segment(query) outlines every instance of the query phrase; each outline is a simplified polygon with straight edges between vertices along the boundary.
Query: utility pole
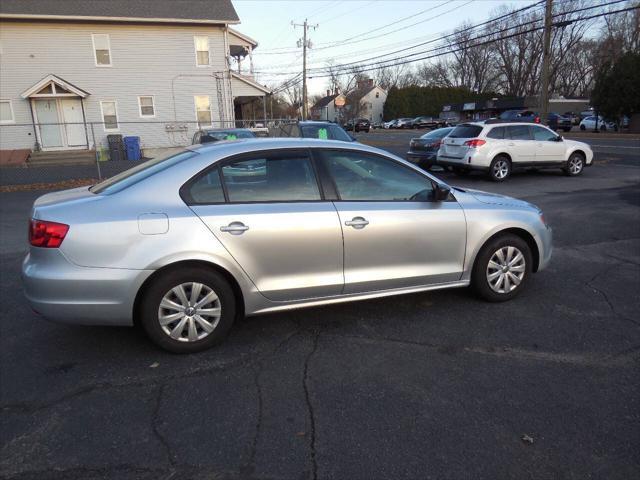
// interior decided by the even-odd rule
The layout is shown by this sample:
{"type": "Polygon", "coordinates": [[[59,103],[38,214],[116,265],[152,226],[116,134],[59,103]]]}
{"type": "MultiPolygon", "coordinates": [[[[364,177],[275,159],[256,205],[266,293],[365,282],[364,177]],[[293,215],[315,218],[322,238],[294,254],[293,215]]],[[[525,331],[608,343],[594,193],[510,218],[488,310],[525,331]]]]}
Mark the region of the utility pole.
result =
{"type": "Polygon", "coordinates": [[[541,123],[548,124],[549,85],[549,73],[550,51],[552,20],[552,0],[546,0],[545,15],[545,22],[543,42],[543,60],[541,76],[540,109],[540,117],[541,123]]]}
{"type": "Polygon", "coordinates": [[[294,28],[298,26],[303,27],[303,38],[297,42],[298,47],[302,46],[303,50],[303,67],[302,78],[303,82],[302,93],[302,120],[306,120],[308,116],[307,107],[307,83],[306,66],[307,48],[311,48],[311,44],[310,40],[307,40],[307,34],[309,27],[314,29],[318,28],[318,24],[313,25],[309,25],[306,18],[303,24],[297,24],[292,21],[291,23],[294,27],[294,28]]]}

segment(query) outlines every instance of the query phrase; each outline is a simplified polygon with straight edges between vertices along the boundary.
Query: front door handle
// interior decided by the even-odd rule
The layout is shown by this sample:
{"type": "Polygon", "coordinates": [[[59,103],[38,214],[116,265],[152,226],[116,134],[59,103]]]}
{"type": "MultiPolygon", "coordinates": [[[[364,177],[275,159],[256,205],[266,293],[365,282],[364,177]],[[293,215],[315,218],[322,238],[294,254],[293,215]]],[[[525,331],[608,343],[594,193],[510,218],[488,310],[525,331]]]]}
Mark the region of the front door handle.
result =
{"type": "Polygon", "coordinates": [[[241,222],[231,222],[228,226],[224,226],[220,227],[220,231],[232,234],[233,235],[239,235],[250,229],[245,225],[241,222]]]}
{"type": "Polygon", "coordinates": [[[363,229],[366,225],[370,224],[369,223],[365,218],[358,216],[356,218],[355,216],[352,220],[346,221],[345,220],[345,225],[353,227],[355,229],[363,229]]]}
{"type": "Polygon", "coordinates": [[[515,143],[511,143],[513,142],[509,143],[508,142],[508,146],[515,146],[515,143]]]}

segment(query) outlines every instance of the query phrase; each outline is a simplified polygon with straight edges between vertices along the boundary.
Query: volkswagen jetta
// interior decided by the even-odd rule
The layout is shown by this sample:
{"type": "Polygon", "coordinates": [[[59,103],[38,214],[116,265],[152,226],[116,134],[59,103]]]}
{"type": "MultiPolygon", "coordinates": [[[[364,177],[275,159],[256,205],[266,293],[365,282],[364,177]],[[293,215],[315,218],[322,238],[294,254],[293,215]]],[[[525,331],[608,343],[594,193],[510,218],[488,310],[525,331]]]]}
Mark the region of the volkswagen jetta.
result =
{"type": "Polygon", "coordinates": [[[520,293],[533,273],[547,266],[551,253],[551,231],[539,209],[529,203],[498,195],[449,187],[424,171],[389,153],[356,143],[302,139],[230,140],[189,147],[167,158],[151,160],[96,185],[47,194],[34,201],[29,230],[30,251],[24,261],[22,274],[27,298],[33,310],[54,321],[100,325],[141,325],[154,343],[173,352],[196,352],[223,340],[237,316],[469,285],[483,298],[490,301],[506,301],[520,293]]]}

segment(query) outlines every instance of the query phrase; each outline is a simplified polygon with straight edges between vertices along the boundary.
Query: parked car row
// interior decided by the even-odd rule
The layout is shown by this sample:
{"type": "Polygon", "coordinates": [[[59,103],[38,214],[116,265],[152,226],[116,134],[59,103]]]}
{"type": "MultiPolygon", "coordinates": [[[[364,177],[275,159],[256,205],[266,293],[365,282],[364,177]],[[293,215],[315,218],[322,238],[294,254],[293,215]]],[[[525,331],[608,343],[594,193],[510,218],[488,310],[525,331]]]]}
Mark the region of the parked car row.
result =
{"type": "Polygon", "coordinates": [[[444,119],[425,116],[417,116],[419,117],[411,118],[407,117],[391,120],[383,124],[383,128],[388,129],[434,129],[443,127],[447,125],[447,121],[444,119]]]}
{"type": "Polygon", "coordinates": [[[592,165],[593,153],[588,143],[565,139],[548,127],[526,122],[488,121],[466,123],[453,127],[439,129],[411,140],[406,159],[427,170],[435,165],[450,168],[459,175],[465,175],[473,171],[481,171],[487,173],[490,178],[497,182],[505,181],[515,169],[526,168],[560,168],[569,176],[576,176],[582,173],[584,167],[592,165]]]}

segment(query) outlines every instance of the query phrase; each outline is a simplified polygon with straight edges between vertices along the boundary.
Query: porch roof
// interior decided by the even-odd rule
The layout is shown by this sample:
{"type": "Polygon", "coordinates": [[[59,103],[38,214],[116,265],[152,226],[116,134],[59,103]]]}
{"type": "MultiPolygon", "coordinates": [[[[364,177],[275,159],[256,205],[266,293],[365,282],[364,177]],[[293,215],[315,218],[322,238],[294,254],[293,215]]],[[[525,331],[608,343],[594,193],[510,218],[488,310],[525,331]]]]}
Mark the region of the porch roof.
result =
{"type": "Polygon", "coordinates": [[[37,96],[38,92],[45,88],[48,84],[52,83],[70,93],[66,94],[51,94],[46,96],[77,96],[85,99],[90,93],[53,74],[49,74],[21,94],[21,98],[27,98],[37,96]]]}

